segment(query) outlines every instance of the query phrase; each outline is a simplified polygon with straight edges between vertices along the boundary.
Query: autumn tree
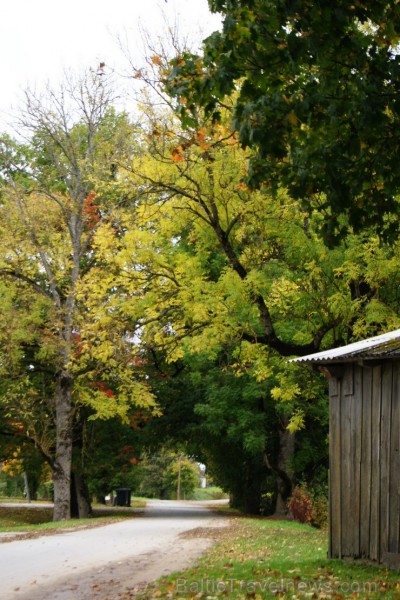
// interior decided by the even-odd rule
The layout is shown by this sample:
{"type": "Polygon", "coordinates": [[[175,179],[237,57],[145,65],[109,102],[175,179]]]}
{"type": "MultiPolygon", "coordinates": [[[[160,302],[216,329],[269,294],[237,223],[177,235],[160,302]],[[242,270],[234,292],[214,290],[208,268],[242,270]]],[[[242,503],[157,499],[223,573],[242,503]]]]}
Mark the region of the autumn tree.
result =
{"type": "Polygon", "coordinates": [[[139,236],[125,237],[132,275],[146,291],[144,339],[150,348],[164,349],[168,361],[180,361],[198,353],[240,376],[261,383],[260,402],[267,402],[275,416],[277,445],[270,456],[266,450],[265,460],[279,483],[288,483],[287,471],[293,449],[293,431],[301,428],[310,406],[316,399],[309,384],[287,366],[284,357],[312,352],[325,347],[397,326],[397,293],[392,285],[399,247],[382,242],[372,228],[358,235],[352,234],[331,250],[326,247],[320,233],[325,218],[318,209],[308,213],[285,189],[253,189],[245,183],[249,155],[241,148],[239,135],[229,127],[230,108],[228,99],[219,124],[197,112],[195,120],[182,129],[172,113],[153,109],[150,101],[145,104],[148,153],[139,155],[133,163],[131,181],[146,199],[141,206],[143,225],[139,236]],[[380,261],[386,266],[380,271],[377,267],[380,261]],[[134,271],[134,263],[142,265],[134,271]]]}
{"type": "Polygon", "coordinates": [[[359,232],[371,225],[388,239],[395,240],[398,234],[398,196],[400,181],[398,164],[399,142],[399,118],[398,87],[400,63],[398,48],[400,36],[400,9],[396,3],[380,0],[349,3],[344,0],[336,0],[325,5],[307,0],[296,2],[266,2],[262,0],[208,0],[211,10],[222,14],[223,26],[203,41],[203,53],[179,52],[165,70],[166,87],[176,100],[176,109],[185,125],[194,126],[200,106],[217,121],[226,98],[237,92],[232,112],[232,128],[237,131],[242,146],[252,149],[247,180],[253,186],[286,187],[307,211],[316,209],[325,217],[321,225],[326,240],[331,242],[351,228],[359,232]]]}
{"type": "MultiPolygon", "coordinates": [[[[268,463],[278,481],[291,480],[286,474],[293,449],[293,434],[299,414],[301,391],[287,376],[285,394],[279,392],[278,374],[283,368],[282,356],[317,349],[325,334],[338,335],[340,331],[339,305],[332,302],[337,290],[331,282],[335,259],[326,257],[323,245],[317,241],[310,224],[296,203],[283,193],[277,202],[271,198],[266,210],[266,195],[249,190],[241,179],[246,167],[246,157],[239,148],[236,136],[223,126],[197,129],[188,134],[176,128],[176,123],[166,117],[164,122],[150,121],[147,127],[149,152],[135,157],[128,186],[139,190],[143,200],[134,213],[143,220],[141,226],[131,231],[128,213],[121,222],[126,232],[118,245],[110,243],[107,250],[108,269],[116,287],[143,291],[143,297],[128,309],[141,325],[141,338],[148,353],[153,349],[163,352],[167,361],[178,362],[197,352],[205,355],[211,363],[225,355],[230,357],[221,362],[221,369],[228,368],[238,377],[245,375],[254,381],[254,403],[261,406],[260,423],[265,403],[269,408],[265,411],[275,415],[277,445],[267,446],[263,435],[249,453],[257,446],[258,458],[268,463]]],[[[108,281],[99,281],[97,289],[107,293],[108,281]]]]}
{"type": "Polygon", "coordinates": [[[179,450],[179,442],[177,443],[178,435],[175,440],[176,450],[162,444],[167,438],[162,434],[159,447],[151,449],[144,453],[139,463],[139,476],[137,484],[137,489],[140,495],[163,499],[189,499],[196,487],[199,487],[199,467],[194,461],[182,452],[182,446],[179,450]]]}
{"type": "Polygon", "coordinates": [[[118,228],[112,213],[126,201],[118,174],[120,164],[132,156],[134,131],[126,116],[117,114],[113,107],[113,92],[106,76],[90,72],[83,77],[68,80],[57,93],[49,89],[45,98],[28,91],[24,110],[20,114],[20,132],[26,132],[26,143],[3,137],[1,147],[0,266],[1,286],[11,283],[15,292],[2,307],[4,321],[11,325],[3,333],[8,354],[1,367],[9,382],[1,400],[11,418],[23,422],[27,432],[26,415],[36,411],[40,415],[30,420],[36,424],[43,423],[39,436],[47,438],[43,449],[51,462],[54,487],[54,520],[70,518],[71,502],[71,472],[75,434],[79,436],[82,404],[89,409],[89,417],[128,419],[130,406],[139,406],[149,411],[154,403],[147,385],[134,363],[135,345],[129,333],[134,324],[119,321],[112,305],[113,283],[108,279],[108,294],[103,303],[91,307],[85,304],[85,293],[93,272],[93,287],[101,276],[102,264],[96,250],[111,235],[116,239],[118,228]]]}

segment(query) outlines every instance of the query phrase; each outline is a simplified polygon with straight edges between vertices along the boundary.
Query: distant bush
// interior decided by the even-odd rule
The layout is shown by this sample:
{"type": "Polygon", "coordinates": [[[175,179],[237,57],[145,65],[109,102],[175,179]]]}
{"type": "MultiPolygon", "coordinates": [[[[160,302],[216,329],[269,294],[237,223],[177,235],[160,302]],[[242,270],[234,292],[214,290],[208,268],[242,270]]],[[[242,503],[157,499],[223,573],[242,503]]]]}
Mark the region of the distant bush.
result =
{"type": "Polygon", "coordinates": [[[261,495],[260,510],[260,514],[264,516],[268,516],[273,514],[275,509],[276,503],[276,494],[273,492],[266,492],[261,495]]]}
{"type": "Polygon", "coordinates": [[[314,514],[312,523],[311,523],[314,527],[319,528],[323,527],[327,523],[328,519],[328,503],[327,496],[322,494],[314,497],[314,514]]]}
{"type": "Polygon", "coordinates": [[[215,500],[224,499],[228,496],[226,494],[223,490],[217,489],[211,492],[211,498],[215,500]]]}
{"type": "Polygon", "coordinates": [[[292,495],[289,499],[288,504],[288,509],[295,520],[303,523],[307,523],[317,528],[320,528],[326,524],[328,515],[328,505],[326,496],[322,493],[314,494],[309,490],[305,484],[299,484],[294,489],[292,495]]]}
{"type": "Polygon", "coordinates": [[[210,486],[205,488],[197,488],[194,492],[192,499],[200,501],[203,500],[214,500],[225,499],[229,496],[220,488],[216,486],[210,486]]]}
{"type": "Polygon", "coordinates": [[[299,485],[294,488],[291,498],[289,498],[288,505],[289,510],[294,519],[302,523],[311,523],[313,516],[313,502],[311,494],[307,489],[305,485],[299,485]]]}

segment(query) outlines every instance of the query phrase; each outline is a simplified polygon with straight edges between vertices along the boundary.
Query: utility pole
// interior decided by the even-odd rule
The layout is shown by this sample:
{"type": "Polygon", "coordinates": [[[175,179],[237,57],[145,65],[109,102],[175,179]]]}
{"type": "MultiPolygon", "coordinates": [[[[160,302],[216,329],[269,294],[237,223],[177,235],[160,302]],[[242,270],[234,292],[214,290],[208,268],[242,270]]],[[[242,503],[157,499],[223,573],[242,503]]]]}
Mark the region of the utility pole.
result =
{"type": "Polygon", "coordinates": [[[179,457],[178,468],[178,474],[177,491],[177,500],[180,500],[181,492],[181,456],[179,457]]]}

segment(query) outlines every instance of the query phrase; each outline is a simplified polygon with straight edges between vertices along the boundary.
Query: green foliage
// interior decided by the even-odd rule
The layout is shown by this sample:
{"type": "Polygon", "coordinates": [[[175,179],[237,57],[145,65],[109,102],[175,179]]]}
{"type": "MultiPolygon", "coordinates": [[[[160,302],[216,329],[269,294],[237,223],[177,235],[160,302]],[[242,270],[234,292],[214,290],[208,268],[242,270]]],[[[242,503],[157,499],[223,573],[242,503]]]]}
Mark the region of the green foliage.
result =
{"type": "Polygon", "coordinates": [[[263,459],[263,451],[266,444],[273,449],[275,443],[274,428],[276,424],[272,403],[263,400],[264,387],[246,375],[239,377],[222,364],[223,356],[215,363],[202,354],[187,359],[188,363],[180,363],[181,371],[174,375],[173,367],[168,365],[156,388],[158,400],[162,408],[162,415],[157,419],[148,423],[146,439],[151,443],[160,443],[164,440],[181,444],[189,455],[193,455],[207,466],[207,480],[211,477],[226,492],[230,493],[232,504],[249,512],[258,512],[262,487],[268,485],[267,489],[274,488],[274,481],[266,482],[266,469],[263,459]]]}
{"type": "Polygon", "coordinates": [[[164,74],[167,90],[177,99],[177,111],[186,127],[196,123],[199,105],[216,120],[221,116],[221,103],[235,93],[231,127],[237,130],[242,146],[252,149],[248,177],[252,186],[286,186],[308,211],[316,209],[324,213],[323,232],[328,242],[343,236],[350,226],[359,232],[369,224],[394,241],[397,237],[399,208],[397,198],[400,182],[397,160],[399,145],[399,114],[396,89],[400,68],[398,45],[400,37],[400,11],[398,4],[385,0],[349,3],[344,0],[336,0],[325,6],[305,0],[299,2],[229,1],[210,0],[210,8],[223,14],[223,31],[213,33],[203,43],[203,56],[186,53],[178,54],[164,74]]]}
{"type": "Polygon", "coordinates": [[[227,495],[222,491],[220,487],[211,485],[211,486],[207,485],[207,487],[203,488],[196,488],[193,494],[191,499],[201,501],[208,500],[218,500],[227,499],[227,495]]]}
{"type": "Polygon", "coordinates": [[[193,461],[182,455],[178,455],[169,465],[163,476],[163,480],[169,497],[175,497],[178,499],[190,499],[192,496],[195,489],[199,484],[199,468],[193,461]]]}
{"type": "Polygon", "coordinates": [[[140,480],[138,490],[142,496],[164,499],[190,499],[195,489],[199,484],[199,467],[193,460],[186,456],[181,452],[170,450],[160,449],[157,453],[143,456],[140,462],[140,480]]]}
{"type": "MultiPolygon", "coordinates": [[[[150,457],[163,445],[172,446],[204,462],[235,505],[252,512],[259,510],[261,498],[276,499],[278,479],[315,481],[326,476],[327,400],[325,382],[286,360],[399,326],[399,243],[388,244],[364,224],[377,216],[370,203],[386,198],[380,208],[381,226],[389,231],[394,222],[385,213],[396,205],[397,172],[391,155],[384,170],[384,153],[377,153],[372,111],[396,150],[396,107],[389,78],[384,107],[379,78],[390,67],[395,75],[398,57],[378,39],[395,40],[387,21],[377,19],[384,3],[350,8],[338,0],[336,12],[306,3],[253,2],[214,2],[226,15],[223,32],[207,39],[203,59],[189,55],[177,57],[170,72],[161,73],[178,103],[186,128],[180,127],[174,114],[147,105],[142,132],[112,108],[106,87],[95,78],[86,101],[94,112],[72,113],[69,123],[52,95],[50,109],[33,98],[24,115],[35,131],[30,143],[22,146],[4,136],[1,141],[0,270],[1,320],[9,325],[0,332],[0,413],[3,430],[37,445],[51,463],[57,442],[56,391],[69,382],[64,400],[74,415],[71,433],[74,467],[89,479],[91,490],[102,497],[113,487],[138,487],[141,479],[149,495],[170,494],[184,465],[167,456],[133,465],[144,449],[136,430],[145,427],[144,437],[150,457]],[[348,234],[332,248],[326,247],[320,232],[348,234]],[[288,430],[295,441],[293,457],[282,457],[288,430]],[[160,415],[156,400],[164,413],[156,424],[150,418],[160,415]],[[330,26],[339,34],[332,46],[330,26]]],[[[4,443],[4,454],[15,449],[4,443]]]]}
{"type": "Polygon", "coordinates": [[[168,348],[171,360],[181,359],[186,353],[208,352],[210,357],[217,356],[222,346],[233,343],[238,357],[237,366],[238,374],[252,363],[254,377],[260,381],[269,377],[268,347],[283,355],[303,354],[318,349],[325,334],[341,322],[343,306],[349,306],[347,285],[335,279],[335,268],[341,266],[344,248],[328,252],[317,232],[319,225],[318,214],[309,219],[297,203],[281,190],[276,197],[267,191],[252,191],[241,181],[247,166],[247,155],[239,149],[236,137],[222,124],[216,127],[204,121],[185,135],[185,143],[181,142],[180,161],[173,157],[179,135],[166,127],[157,129],[157,137],[151,139],[149,153],[134,165],[132,184],[148,197],[148,202],[139,207],[143,223],[140,233],[127,234],[121,242],[120,260],[128,260],[124,269],[131,269],[131,277],[146,286],[146,296],[142,305],[146,322],[153,322],[144,332],[152,343],[168,348]],[[170,327],[157,327],[159,315],[165,315],[170,327]],[[142,269],[134,273],[134,257],[142,269]],[[343,301],[339,307],[338,294],[343,301]]]}
{"type": "Polygon", "coordinates": [[[99,499],[103,499],[113,490],[119,487],[126,487],[136,490],[140,476],[138,464],[142,446],[140,431],[134,427],[135,415],[131,414],[131,424],[123,424],[117,416],[105,420],[82,418],[82,425],[83,431],[81,448],[75,448],[74,464],[80,464],[80,472],[87,482],[90,493],[99,499]]]}
{"type": "Polygon", "coordinates": [[[168,113],[161,119],[150,111],[147,151],[134,162],[131,185],[147,198],[138,208],[141,221],[140,231],[129,232],[128,217],[125,223],[128,233],[119,242],[119,249],[110,245],[109,257],[118,265],[124,264],[124,287],[128,271],[132,288],[137,280],[146,291],[138,308],[142,311],[142,337],[148,350],[157,354],[158,372],[148,374],[165,379],[155,385],[164,413],[159,426],[168,428],[168,436],[186,437],[221,486],[232,494],[233,502],[244,508],[252,496],[254,506],[263,494],[277,495],[263,456],[265,451],[276,474],[280,470],[310,482],[326,476],[327,450],[327,394],[324,381],[286,362],[285,355],[304,354],[352,340],[368,327],[385,328],[399,322],[394,310],[382,298],[384,288],[398,295],[392,285],[398,250],[366,231],[361,235],[350,235],[333,249],[326,248],[320,234],[322,218],[317,210],[309,214],[281,188],[275,194],[266,187],[256,192],[244,183],[248,157],[239,146],[236,134],[229,129],[226,108],[218,125],[210,123],[201,113],[181,131],[168,113]],[[288,428],[296,438],[295,455],[284,466],[280,454],[281,439],[288,428]],[[170,381],[183,368],[179,381],[170,381]],[[380,261],[390,261],[380,270],[380,261]]]}
{"type": "MultiPolygon", "coordinates": [[[[0,145],[2,164],[0,219],[0,285],[6,289],[6,301],[0,310],[9,327],[2,335],[4,359],[0,358],[2,381],[1,399],[5,418],[18,425],[20,434],[39,447],[53,469],[55,501],[55,518],[69,519],[68,501],[70,482],[71,458],[83,444],[81,419],[120,419],[128,424],[134,410],[140,406],[148,414],[152,413],[155,401],[135,359],[137,349],[134,343],[131,318],[113,319],[113,306],[108,306],[107,300],[116,290],[95,289],[101,277],[109,282],[105,257],[110,240],[110,228],[116,238],[118,212],[124,200],[120,190],[125,177],[118,173],[120,164],[131,160],[134,149],[134,129],[125,114],[118,114],[113,107],[113,93],[106,81],[90,72],[76,81],[68,80],[57,93],[49,89],[46,98],[29,93],[21,120],[30,140],[24,147],[4,136],[0,145]]],[[[77,471],[84,471],[78,460],[74,466],[77,471]]]]}
{"type": "MultiPolygon", "coordinates": [[[[7,384],[7,393],[15,407],[31,394],[38,396],[40,387],[43,401],[49,403],[54,393],[54,375],[65,369],[74,381],[73,401],[91,406],[93,415],[105,419],[116,415],[125,420],[133,402],[149,408],[155,403],[148,387],[131,363],[136,347],[125,337],[130,324],[112,319],[112,308],[100,303],[103,289],[96,290],[98,280],[107,278],[103,258],[109,241],[104,232],[116,230],[110,225],[100,228],[100,223],[120,199],[117,191],[122,179],[117,182],[106,170],[112,161],[128,159],[133,151],[133,131],[125,114],[117,115],[101,86],[93,91],[94,96],[85,99],[90,103],[95,103],[95,122],[88,123],[89,115],[81,110],[80,119],[70,125],[63,121],[63,106],[52,99],[59,111],[52,112],[34,97],[28,108],[34,131],[26,163],[19,159],[19,170],[32,178],[32,189],[26,190],[14,179],[3,182],[0,235],[0,283],[4,299],[0,308],[2,318],[10,325],[2,334],[3,355],[0,364],[3,376],[12,378],[7,384]],[[91,195],[94,186],[98,194],[91,195]],[[91,204],[94,196],[97,204],[91,204]]],[[[17,144],[8,139],[10,156],[17,144]]],[[[6,169],[13,169],[10,158],[6,169]]]]}
{"type": "Polygon", "coordinates": [[[165,471],[174,459],[174,454],[170,452],[162,451],[152,455],[145,455],[142,457],[140,466],[141,474],[138,490],[140,494],[145,497],[162,499],[166,498],[166,491],[164,479],[165,471]]]}

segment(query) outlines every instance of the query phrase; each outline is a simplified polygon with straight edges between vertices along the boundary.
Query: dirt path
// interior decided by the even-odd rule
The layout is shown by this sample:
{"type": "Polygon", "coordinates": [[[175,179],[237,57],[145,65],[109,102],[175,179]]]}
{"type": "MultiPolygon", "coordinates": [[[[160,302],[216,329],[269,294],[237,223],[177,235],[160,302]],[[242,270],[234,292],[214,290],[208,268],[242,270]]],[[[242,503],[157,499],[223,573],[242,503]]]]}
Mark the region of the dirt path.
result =
{"type": "Polygon", "coordinates": [[[18,540],[0,545],[0,555],[1,599],[16,600],[123,600],[133,598],[134,594],[145,589],[147,584],[164,575],[191,566],[221,534],[229,520],[209,511],[206,503],[187,503],[152,501],[141,516],[102,527],[27,540],[18,540]]]}

